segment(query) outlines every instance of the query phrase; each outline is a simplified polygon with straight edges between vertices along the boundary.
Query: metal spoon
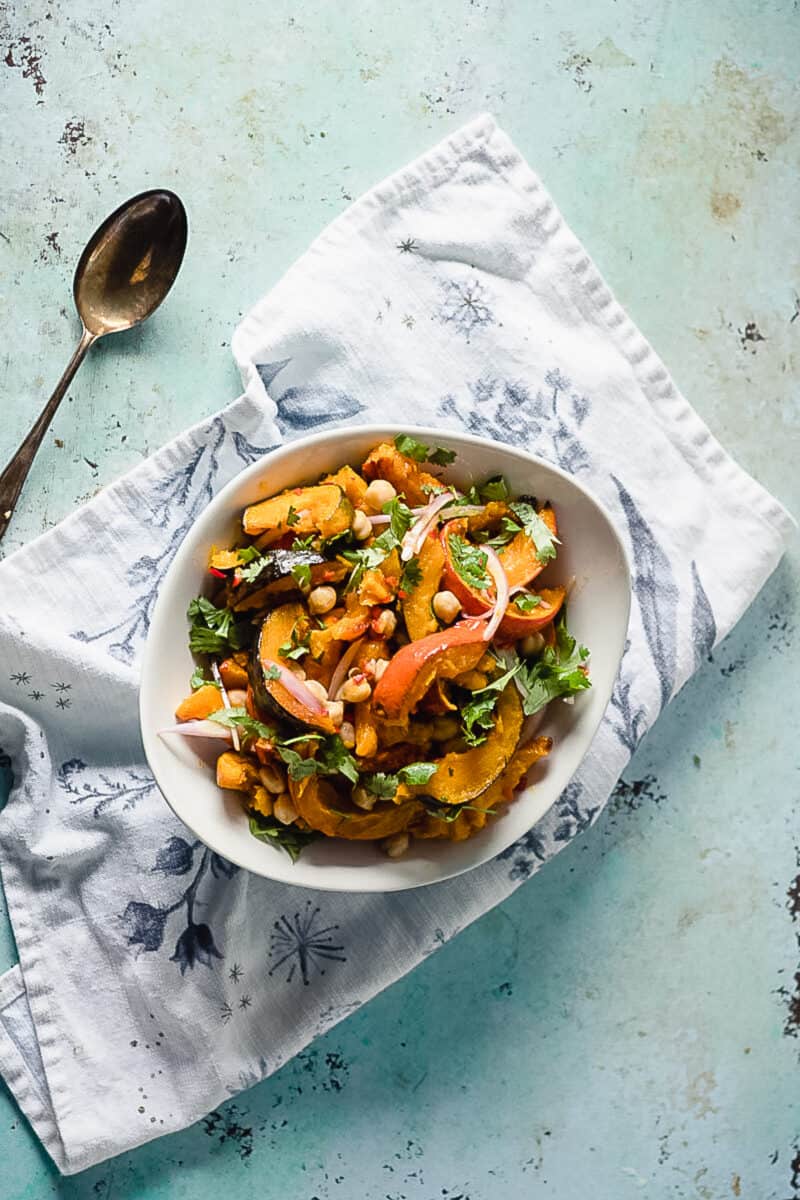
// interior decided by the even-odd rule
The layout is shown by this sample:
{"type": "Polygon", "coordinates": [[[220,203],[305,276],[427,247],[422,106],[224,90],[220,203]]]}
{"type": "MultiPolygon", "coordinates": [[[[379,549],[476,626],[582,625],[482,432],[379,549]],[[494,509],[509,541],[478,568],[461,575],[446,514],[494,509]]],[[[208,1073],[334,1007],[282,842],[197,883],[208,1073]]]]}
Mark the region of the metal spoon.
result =
{"type": "Polygon", "coordinates": [[[34,458],[59,405],[90,346],[101,337],[133,327],[149,317],[167,295],[182,263],[187,241],[187,216],[181,200],[173,192],[159,189],[144,192],[130,199],[109,216],[96,231],[84,249],[76,269],[73,284],[73,295],[83,328],[81,339],[50,399],[15,455],[0,476],[0,539],[4,535],[34,458]]]}

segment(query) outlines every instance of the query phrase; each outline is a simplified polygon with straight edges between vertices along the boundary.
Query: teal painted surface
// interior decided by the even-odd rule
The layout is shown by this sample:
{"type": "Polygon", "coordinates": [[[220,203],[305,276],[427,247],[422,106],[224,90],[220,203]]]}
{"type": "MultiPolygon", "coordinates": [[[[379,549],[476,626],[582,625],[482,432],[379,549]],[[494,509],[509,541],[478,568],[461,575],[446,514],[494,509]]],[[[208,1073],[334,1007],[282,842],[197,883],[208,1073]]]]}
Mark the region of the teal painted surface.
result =
{"type": "MultiPolygon", "coordinates": [[[[40,455],[4,551],[31,538],[177,431],[237,394],[228,345],[235,321],[350,198],[482,109],[492,110],[545,180],[572,225],[710,426],[745,465],[797,512],[798,358],[796,203],[798,121],[796,5],[759,0],[702,5],[579,0],[571,5],[501,2],[243,4],[45,4],[9,4],[0,20],[0,82],[5,113],[0,254],[3,348],[0,458],[19,442],[78,339],[69,293],[73,264],[90,229],[125,196],[152,184],[175,187],[190,210],[191,248],[174,294],[150,325],[101,345],[81,371],[40,455]]],[[[485,1200],[576,1196],[787,1199],[800,1196],[800,1115],[797,1104],[798,943],[789,889],[797,875],[797,547],[746,618],[659,722],[598,825],[511,899],[276,1075],[195,1127],[67,1181],[58,1179],[6,1093],[0,1093],[0,1200],[186,1198],[262,1196],[284,1200],[485,1200]]],[[[4,912],[0,917],[0,966],[16,960],[4,912]]]]}

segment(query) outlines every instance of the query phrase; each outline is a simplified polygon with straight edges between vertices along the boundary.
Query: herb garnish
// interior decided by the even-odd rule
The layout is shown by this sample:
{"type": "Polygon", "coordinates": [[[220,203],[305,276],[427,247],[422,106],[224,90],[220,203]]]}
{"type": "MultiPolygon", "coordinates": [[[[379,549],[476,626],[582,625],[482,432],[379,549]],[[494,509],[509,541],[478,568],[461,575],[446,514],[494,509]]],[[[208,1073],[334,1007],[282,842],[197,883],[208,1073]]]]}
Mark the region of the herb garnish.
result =
{"type": "Polygon", "coordinates": [[[524,592],[520,592],[513,597],[512,601],[519,611],[526,614],[532,611],[536,608],[542,605],[543,601],[541,596],[532,593],[524,592]]]}
{"type": "Polygon", "coordinates": [[[272,816],[268,817],[261,813],[250,810],[249,815],[249,828],[252,835],[261,841],[274,843],[285,850],[293,862],[297,861],[303,849],[309,844],[321,836],[318,832],[301,830],[295,824],[289,825],[284,825],[272,816]]]}
{"type": "Polygon", "coordinates": [[[215,680],[206,678],[204,668],[196,666],[193,672],[190,680],[190,684],[192,691],[198,690],[202,687],[211,685],[220,689],[220,684],[215,680]]]}
{"type": "Polygon", "coordinates": [[[489,588],[492,581],[487,569],[488,557],[486,553],[468,542],[457,534],[450,534],[447,538],[448,544],[454,567],[461,579],[471,587],[481,591],[489,588]]]}
{"type": "Polygon", "coordinates": [[[440,466],[447,466],[456,459],[456,452],[440,447],[435,447],[432,452],[430,447],[407,434],[400,434],[394,438],[394,445],[400,453],[420,463],[428,461],[440,466]]]}
{"type": "Polygon", "coordinates": [[[522,665],[517,677],[523,700],[523,709],[526,715],[533,715],[556,697],[572,695],[592,686],[583,666],[590,652],[583,646],[578,646],[575,638],[569,634],[566,624],[566,617],[562,614],[555,627],[556,635],[556,646],[546,646],[538,659],[530,665],[522,665]]]}
{"type": "Polygon", "coordinates": [[[300,516],[296,509],[290,504],[288,510],[286,518],[286,523],[288,527],[292,527],[300,521],[300,516]]]}
{"type": "Polygon", "coordinates": [[[237,552],[240,562],[244,564],[248,564],[261,557],[261,552],[255,545],[238,548],[237,552]]]}
{"type": "Polygon", "coordinates": [[[312,533],[305,537],[295,537],[291,547],[292,551],[301,551],[311,549],[315,534],[312,533]]]}
{"type": "Polygon", "coordinates": [[[389,528],[398,545],[402,540],[405,534],[414,522],[415,518],[413,513],[400,497],[396,496],[382,506],[382,512],[390,516],[389,528]]]}
{"type": "Polygon", "coordinates": [[[401,767],[396,773],[386,773],[382,772],[362,776],[359,781],[366,790],[380,799],[393,799],[401,783],[411,786],[424,786],[436,772],[438,768],[436,763],[418,762],[401,767]]]}
{"type": "Polygon", "coordinates": [[[208,719],[226,728],[234,728],[247,738],[264,738],[271,741],[276,737],[276,731],[250,715],[244,706],[232,706],[228,708],[220,709],[209,715],[208,719]]]}
{"type": "Polygon", "coordinates": [[[399,586],[400,590],[407,593],[411,591],[421,582],[423,573],[417,557],[412,557],[405,565],[401,575],[399,586]]]}
{"type": "Polygon", "coordinates": [[[556,557],[556,544],[560,544],[558,538],[554,536],[540,515],[536,511],[532,504],[525,501],[514,501],[509,507],[521,523],[525,533],[535,544],[537,556],[540,562],[544,563],[556,557]]]}
{"type": "Polygon", "coordinates": [[[240,649],[242,643],[240,630],[236,623],[235,615],[229,608],[218,608],[204,597],[199,597],[191,601],[187,611],[187,617],[191,626],[189,636],[189,649],[195,653],[217,654],[232,650],[240,649]]]}
{"type": "Polygon", "coordinates": [[[487,815],[496,815],[496,809],[483,809],[465,802],[454,804],[441,803],[432,797],[423,795],[418,797],[425,807],[429,815],[448,823],[452,823],[465,811],[483,812],[487,815]]]}
{"type": "Polygon", "coordinates": [[[311,566],[307,563],[297,563],[292,567],[291,572],[293,578],[302,591],[308,590],[311,586],[311,566]]]}
{"type": "Polygon", "coordinates": [[[472,693],[472,699],[461,709],[463,737],[469,746],[477,746],[486,741],[495,724],[494,712],[499,696],[513,677],[520,671],[522,664],[518,662],[498,678],[484,687],[472,693]]]}

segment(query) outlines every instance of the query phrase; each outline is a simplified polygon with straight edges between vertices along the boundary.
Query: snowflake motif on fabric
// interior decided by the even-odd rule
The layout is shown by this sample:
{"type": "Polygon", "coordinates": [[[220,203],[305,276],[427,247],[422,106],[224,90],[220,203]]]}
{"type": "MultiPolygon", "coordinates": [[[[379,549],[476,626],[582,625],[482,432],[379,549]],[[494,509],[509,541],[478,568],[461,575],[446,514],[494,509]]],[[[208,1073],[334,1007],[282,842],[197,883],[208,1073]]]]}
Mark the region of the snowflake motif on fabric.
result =
{"type": "Polygon", "coordinates": [[[9,676],[9,680],[17,685],[17,686],[26,685],[30,683],[32,676],[28,673],[23,671],[14,673],[9,676]]]}
{"type": "Polygon", "coordinates": [[[466,385],[468,395],[458,398],[452,394],[443,398],[438,407],[439,415],[456,419],[471,433],[520,446],[545,458],[574,475],[589,467],[589,457],[579,431],[590,411],[590,401],[574,390],[571,381],[556,367],[544,375],[545,390],[540,388],[535,393],[523,382],[485,375],[466,385]]]}
{"type": "Polygon", "coordinates": [[[397,243],[396,248],[400,253],[415,253],[417,249],[417,241],[413,238],[406,238],[397,243]]]}
{"type": "Polygon", "coordinates": [[[74,758],[63,763],[56,772],[57,782],[70,798],[70,803],[76,805],[94,801],[93,816],[98,819],[112,804],[122,811],[133,809],[141,799],[155,791],[155,782],[150,774],[131,768],[112,768],[92,774],[91,782],[79,782],[83,773],[90,769],[82,759],[74,758]],[[119,777],[114,778],[111,773],[113,769],[119,777]]]}
{"type": "Polygon", "coordinates": [[[298,970],[304,985],[309,986],[311,968],[315,969],[321,975],[325,974],[324,963],[328,961],[347,962],[346,957],[342,954],[343,946],[334,944],[333,933],[340,928],[336,924],[319,928],[320,908],[312,906],[312,902],[307,899],[304,912],[295,912],[291,919],[283,915],[275,921],[270,941],[270,958],[274,960],[269,972],[270,977],[285,964],[289,964],[286,983],[291,982],[298,970]]]}
{"type": "Polygon", "coordinates": [[[494,323],[495,318],[487,303],[488,291],[480,281],[476,279],[469,283],[460,283],[454,280],[448,280],[441,285],[442,301],[434,316],[442,323],[452,325],[468,342],[475,330],[494,323]]]}
{"type": "MultiPolygon", "coordinates": [[[[210,924],[195,922],[198,889],[208,873],[217,880],[230,880],[240,869],[207,848],[203,848],[194,876],[175,902],[169,906],[153,905],[143,901],[130,901],[120,919],[127,932],[127,945],[141,948],[142,952],[153,952],[162,949],[169,917],[185,908],[186,926],[178,938],[170,961],[177,963],[181,976],[199,964],[211,967],[224,956],[217,947],[210,924]]],[[[173,835],[158,852],[151,873],[160,873],[166,876],[181,876],[191,873],[195,864],[195,856],[203,845],[198,840],[191,844],[181,837],[173,835]]],[[[230,1019],[227,1003],[220,1012],[223,1023],[230,1019]]],[[[211,903],[208,895],[202,905],[207,911],[211,903]]]]}

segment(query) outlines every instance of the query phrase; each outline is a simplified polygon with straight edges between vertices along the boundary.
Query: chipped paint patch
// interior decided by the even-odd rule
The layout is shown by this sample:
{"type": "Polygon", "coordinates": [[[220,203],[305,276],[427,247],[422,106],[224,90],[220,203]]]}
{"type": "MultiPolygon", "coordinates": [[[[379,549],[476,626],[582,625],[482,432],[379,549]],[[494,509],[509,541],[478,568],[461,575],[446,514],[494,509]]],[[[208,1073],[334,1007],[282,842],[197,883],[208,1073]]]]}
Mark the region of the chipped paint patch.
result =
{"type": "Polygon", "coordinates": [[[64,146],[68,155],[74,156],[80,147],[87,145],[92,140],[90,135],[86,133],[84,121],[74,118],[67,121],[58,143],[64,146]]]}
{"type": "Polygon", "coordinates": [[[3,60],[7,67],[21,70],[23,79],[31,79],[37,97],[43,96],[45,88],[47,82],[42,70],[43,50],[27,35],[21,35],[15,40],[10,42],[3,60]]]}

